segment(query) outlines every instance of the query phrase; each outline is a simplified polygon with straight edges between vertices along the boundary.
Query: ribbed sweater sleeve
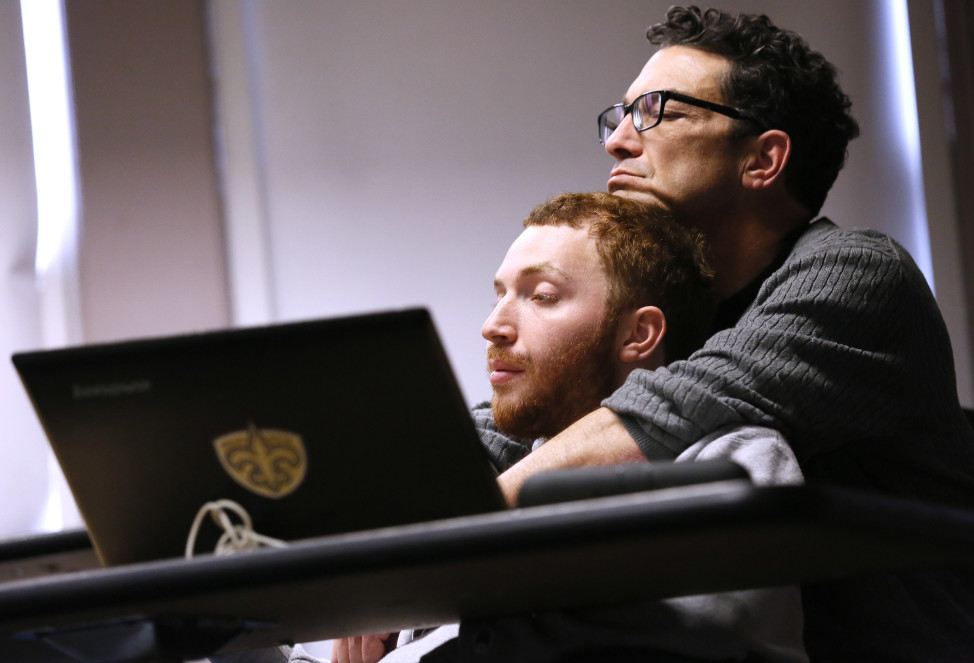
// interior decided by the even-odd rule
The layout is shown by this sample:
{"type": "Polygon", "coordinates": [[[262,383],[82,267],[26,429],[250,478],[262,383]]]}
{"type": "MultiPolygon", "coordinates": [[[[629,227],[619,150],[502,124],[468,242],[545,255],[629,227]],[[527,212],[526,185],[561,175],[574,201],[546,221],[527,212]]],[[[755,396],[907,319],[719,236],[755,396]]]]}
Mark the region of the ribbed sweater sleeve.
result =
{"type": "MultiPolygon", "coordinates": [[[[814,224],[801,236],[782,266],[763,283],[755,300],[734,327],[717,333],[689,359],[655,371],[638,370],[603,403],[618,413],[647,458],[672,458],[702,437],[726,425],[756,424],[778,429],[790,440],[800,461],[841,447],[851,440],[902,434],[902,427],[916,421],[909,413],[918,406],[917,386],[933,391],[922,397],[923,404],[940,402],[939,408],[957,408],[951,353],[946,330],[926,282],[906,252],[886,236],[872,231],[841,229],[825,219],[814,224]]],[[[924,417],[937,415],[927,408],[924,417]]]]}
{"type": "Polygon", "coordinates": [[[483,446],[486,451],[494,470],[498,474],[502,473],[527,455],[531,450],[531,442],[519,440],[507,436],[500,431],[495,424],[489,402],[484,401],[474,406],[471,411],[474,424],[483,446]]]}

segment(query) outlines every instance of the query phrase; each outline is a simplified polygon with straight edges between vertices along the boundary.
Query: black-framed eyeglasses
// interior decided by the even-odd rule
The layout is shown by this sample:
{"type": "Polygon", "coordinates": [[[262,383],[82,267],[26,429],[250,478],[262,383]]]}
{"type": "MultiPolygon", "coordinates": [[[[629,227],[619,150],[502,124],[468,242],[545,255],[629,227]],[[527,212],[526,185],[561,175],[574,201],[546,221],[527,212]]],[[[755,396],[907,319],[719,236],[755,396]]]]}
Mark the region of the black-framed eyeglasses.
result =
{"type": "Polygon", "coordinates": [[[670,99],[712,111],[735,119],[750,120],[743,112],[735,108],[707,101],[669,90],[656,90],[641,94],[630,104],[616,104],[608,108],[599,115],[598,120],[600,142],[604,145],[619,126],[627,115],[631,115],[634,126],[637,131],[641,132],[654,127],[660,123],[664,115],[665,104],[670,99]]]}

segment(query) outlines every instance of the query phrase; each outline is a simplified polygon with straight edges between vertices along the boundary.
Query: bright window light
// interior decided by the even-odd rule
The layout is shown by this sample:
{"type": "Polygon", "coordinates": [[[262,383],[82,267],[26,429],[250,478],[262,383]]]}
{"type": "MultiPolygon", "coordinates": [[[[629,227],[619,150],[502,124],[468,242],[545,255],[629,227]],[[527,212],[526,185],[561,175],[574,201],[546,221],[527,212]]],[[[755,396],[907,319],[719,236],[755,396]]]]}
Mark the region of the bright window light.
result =
{"type": "Polygon", "coordinates": [[[30,111],[32,130],[38,214],[38,234],[36,258],[36,272],[43,276],[62,252],[73,248],[66,245],[74,242],[77,219],[77,185],[75,169],[74,142],[62,0],[20,0],[25,47],[30,111]]]}
{"type": "Polygon", "coordinates": [[[887,56],[894,66],[895,75],[893,79],[899,135],[894,137],[898,142],[908,174],[914,248],[911,252],[918,266],[924,274],[931,288],[934,289],[934,280],[923,179],[917,105],[907,0],[893,0],[882,5],[886,8],[889,39],[887,56]]]}
{"type": "MultiPolygon", "coordinates": [[[[37,205],[37,240],[35,268],[40,293],[42,325],[45,338],[62,342],[69,337],[71,303],[70,286],[74,281],[71,274],[75,259],[78,217],[78,200],[73,118],[62,0],[21,0],[21,6],[33,148],[37,205]]],[[[39,526],[42,531],[57,531],[67,526],[80,527],[80,518],[72,502],[69,507],[69,492],[53,455],[48,454],[49,488],[46,505],[39,526]]]]}

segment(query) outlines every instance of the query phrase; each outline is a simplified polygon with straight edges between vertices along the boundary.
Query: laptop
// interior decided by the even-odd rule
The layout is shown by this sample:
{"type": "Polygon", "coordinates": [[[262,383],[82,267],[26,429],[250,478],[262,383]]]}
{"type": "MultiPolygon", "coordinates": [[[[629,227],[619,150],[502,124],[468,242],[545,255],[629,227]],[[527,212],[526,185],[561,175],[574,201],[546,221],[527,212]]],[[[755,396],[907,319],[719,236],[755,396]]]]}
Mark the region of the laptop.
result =
{"type": "MultiPolygon", "coordinates": [[[[497,511],[506,506],[428,311],[422,308],[338,318],[16,354],[12,357],[76,501],[100,560],[107,566],[182,556],[195,515],[206,502],[230,498],[246,509],[258,534],[290,540],[497,511]]],[[[212,551],[220,530],[208,518],[201,531],[197,551],[212,551]]]]}

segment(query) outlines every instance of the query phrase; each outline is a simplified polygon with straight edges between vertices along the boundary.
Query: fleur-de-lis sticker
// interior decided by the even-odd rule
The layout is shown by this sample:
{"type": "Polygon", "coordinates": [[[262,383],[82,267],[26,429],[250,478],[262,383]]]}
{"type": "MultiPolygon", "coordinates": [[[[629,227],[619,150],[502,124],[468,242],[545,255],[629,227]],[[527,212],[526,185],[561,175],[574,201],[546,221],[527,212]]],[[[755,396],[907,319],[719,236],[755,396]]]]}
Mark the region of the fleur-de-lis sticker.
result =
{"type": "Polygon", "coordinates": [[[284,431],[258,428],[251,420],[246,430],[237,431],[220,436],[213,441],[216,454],[223,468],[233,480],[248,490],[261,496],[277,499],[287,496],[299,487],[305,478],[307,467],[307,458],[303,441],[299,435],[284,431]]]}

